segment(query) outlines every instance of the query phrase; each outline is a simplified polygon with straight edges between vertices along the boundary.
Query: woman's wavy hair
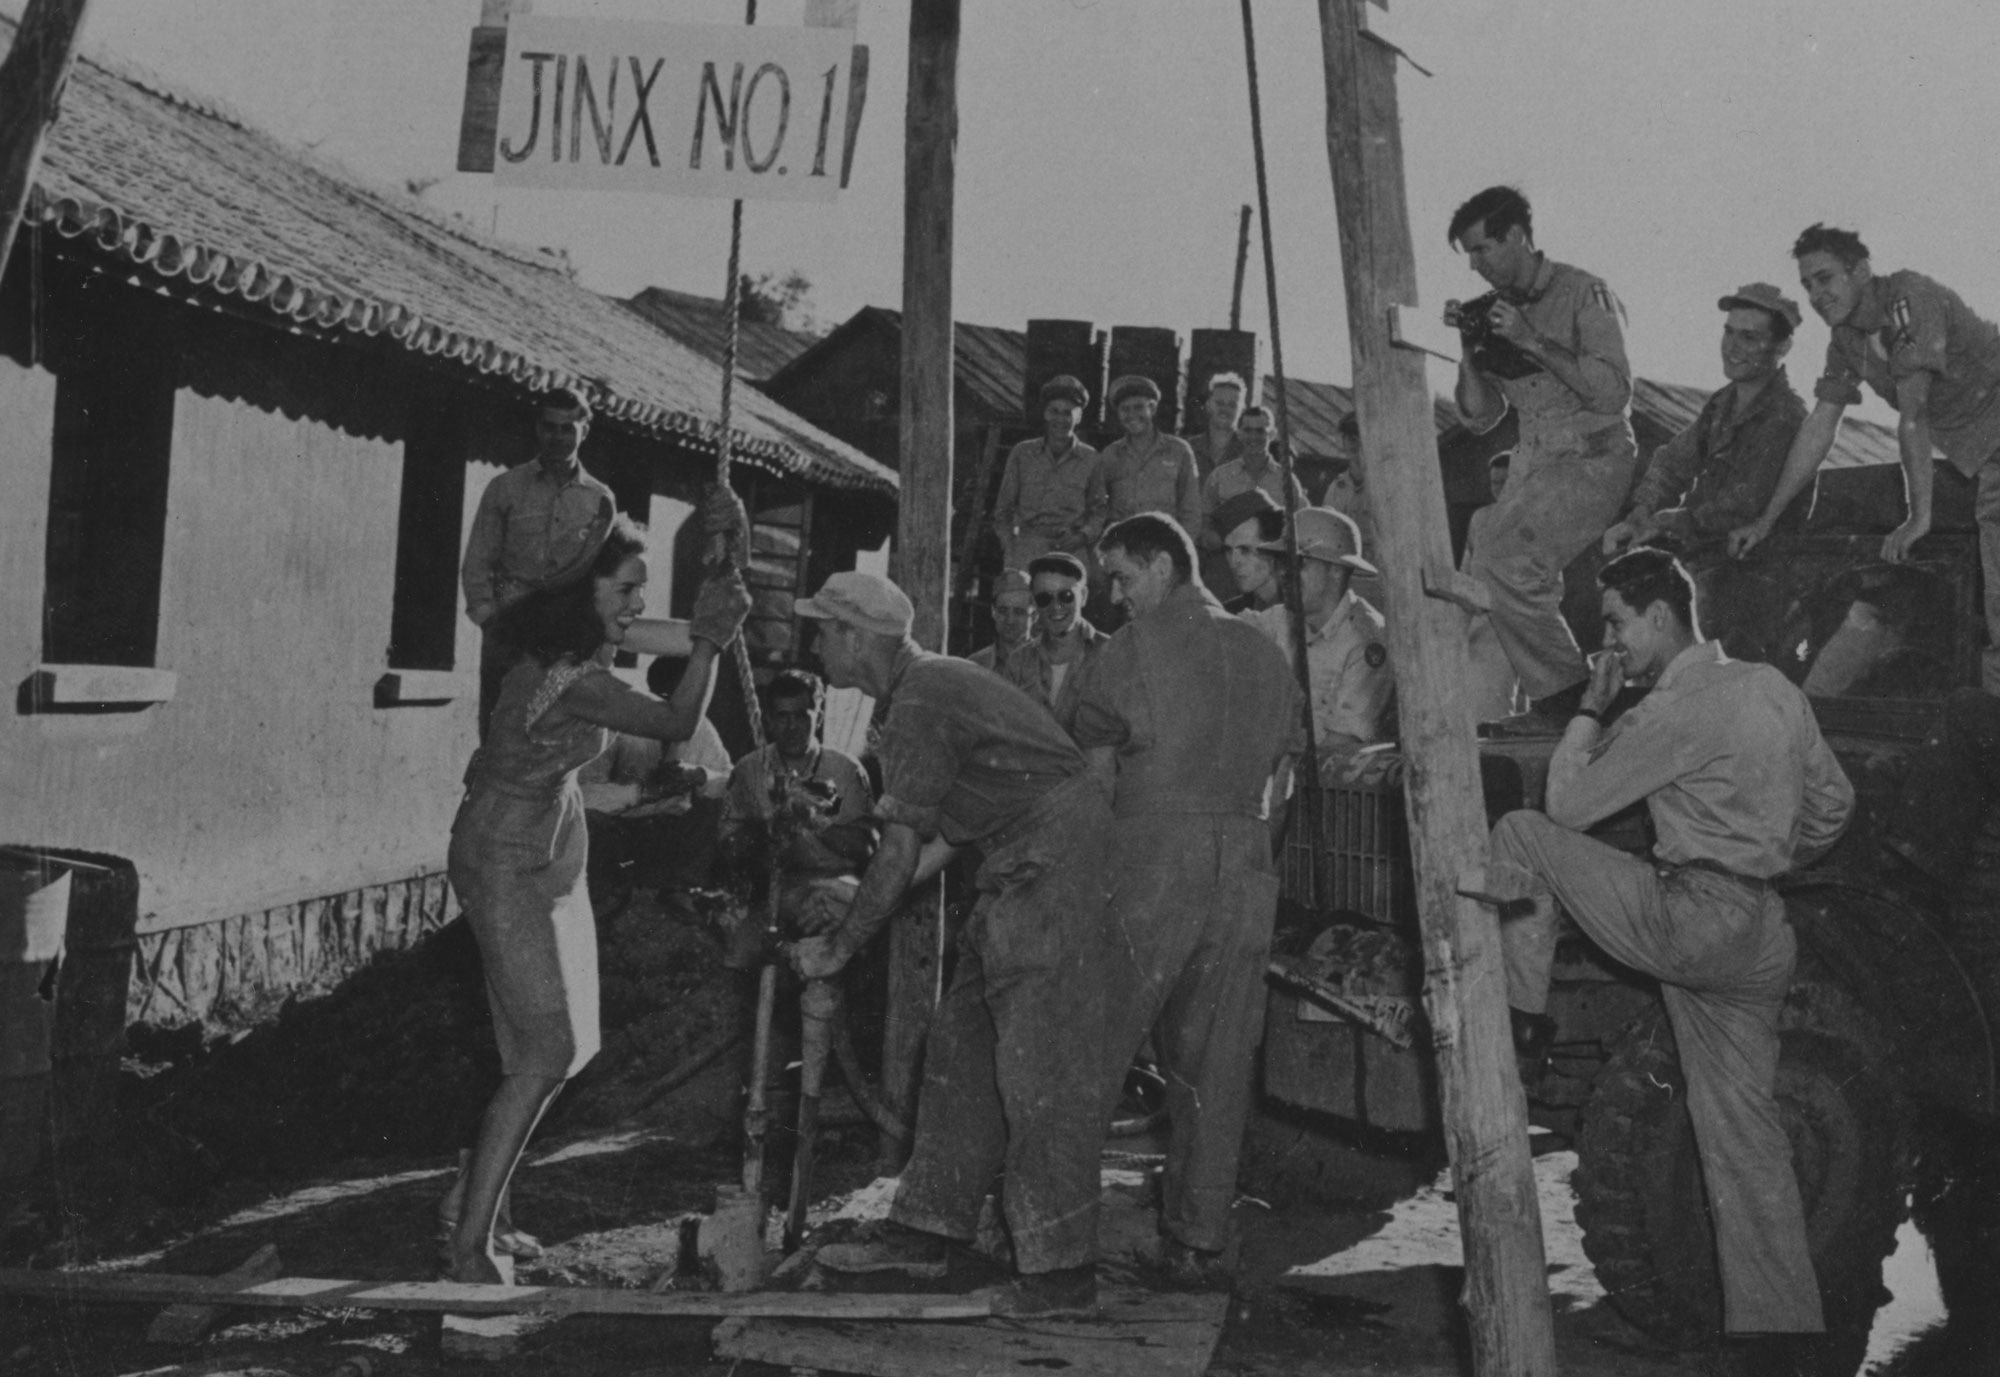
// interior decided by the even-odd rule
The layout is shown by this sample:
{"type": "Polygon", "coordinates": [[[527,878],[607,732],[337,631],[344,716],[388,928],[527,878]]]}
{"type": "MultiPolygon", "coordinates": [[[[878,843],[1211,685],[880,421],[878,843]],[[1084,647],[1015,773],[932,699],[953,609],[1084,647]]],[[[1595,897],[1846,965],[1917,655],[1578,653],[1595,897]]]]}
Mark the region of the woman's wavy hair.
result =
{"type": "Polygon", "coordinates": [[[499,612],[496,628],[503,639],[545,667],[565,658],[579,662],[595,655],[605,641],[605,627],[594,606],[596,580],[613,577],[626,560],[646,553],[645,532],[622,513],[614,516],[595,555],[581,573],[566,581],[535,589],[499,612]]]}

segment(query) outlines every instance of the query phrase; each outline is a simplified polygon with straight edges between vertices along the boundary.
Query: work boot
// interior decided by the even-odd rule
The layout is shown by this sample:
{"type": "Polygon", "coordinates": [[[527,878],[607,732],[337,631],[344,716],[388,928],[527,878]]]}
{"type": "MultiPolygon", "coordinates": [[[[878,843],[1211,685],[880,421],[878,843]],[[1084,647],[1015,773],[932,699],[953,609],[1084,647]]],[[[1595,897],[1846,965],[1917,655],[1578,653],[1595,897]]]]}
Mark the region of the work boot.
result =
{"type": "Polygon", "coordinates": [[[1097,1312],[1096,1268],[1091,1263],[1079,1266],[1042,1273],[1023,1274],[999,1286],[982,1288],[972,1293],[973,1298],[989,1300],[995,1316],[1034,1317],[1090,1317],[1097,1312]]]}
{"type": "Polygon", "coordinates": [[[815,1253],[815,1263],[826,1270],[848,1274],[895,1272],[922,1279],[942,1279],[948,1271],[948,1241],[942,1237],[889,1222],[874,1241],[829,1244],[815,1253]]]}
{"type": "Polygon", "coordinates": [[[1513,1044],[1521,1083],[1525,1092],[1531,1096],[1538,1087],[1548,1068],[1557,1026],[1554,1020],[1545,1014],[1534,1014],[1510,1006],[1508,1011],[1513,1044]]]}
{"type": "Polygon", "coordinates": [[[1162,1243],[1161,1264],[1170,1285],[1179,1289],[1203,1291],[1227,1291],[1233,1289],[1234,1279],[1227,1251],[1202,1249],[1172,1238],[1165,1238],[1162,1243]]]}

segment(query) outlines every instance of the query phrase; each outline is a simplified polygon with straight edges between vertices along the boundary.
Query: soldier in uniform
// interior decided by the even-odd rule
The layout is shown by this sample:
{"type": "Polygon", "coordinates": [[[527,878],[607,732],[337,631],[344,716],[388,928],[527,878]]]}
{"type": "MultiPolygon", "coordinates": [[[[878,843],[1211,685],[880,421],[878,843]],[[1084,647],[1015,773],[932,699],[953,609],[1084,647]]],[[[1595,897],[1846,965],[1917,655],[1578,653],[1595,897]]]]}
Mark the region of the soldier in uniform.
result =
{"type": "MultiPolygon", "coordinates": [[[[1393,736],[1394,678],[1388,663],[1383,614],[1349,588],[1353,575],[1377,572],[1362,555],[1359,532],[1350,517],[1328,508],[1305,508],[1293,514],[1298,552],[1300,599],[1306,625],[1307,667],[1322,778],[1339,773],[1361,747],[1393,736]]],[[[1294,650],[1289,611],[1282,602],[1267,609],[1242,614],[1276,643],[1291,664],[1294,650]]],[[[1275,557],[1284,554],[1284,541],[1267,542],[1263,548],[1275,557]]]]}
{"type": "Polygon", "coordinates": [[[592,411],[588,399],[574,389],[561,388],[544,395],[537,410],[535,458],[495,477],[482,492],[464,552],[461,571],[468,618],[481,628],[480,695],[477,723],[482,742],[504,678],[519,658],[519,652],[498,633],[495,622],[499,612],[536,588],[550,586],[576,574],[598,548],[614,514],[615,501],[609,488],[582,468],[578,451],[589,433],[592,411]]]}
{"type": "Polygon", "coordinates": [[[994,522],[1003,546],[1003,568],[1021,571],[1033,558],[1051,551],[1064,551],[1085,559],[1104,524],[1107,498],[1099,452],[1076,436],[1077,419],[1089,396],[1082,382],[1071,375],[1058,375],[1040,388],[1045,433],[1041,438],[1019,442],[1009,452],[994,509],[994,522]]]}
{"type": "Polygon", "coordinates": [[[1822,1330],[1822,1313],[1790,1147],[1774,1098],[1779,1014],[1792,978],[1797,944],[1772,880],[1832,846],[1855,805],[1853,788],[1822,738],[1807,698],[1774,667],[1731,660],[1699,631],[1692,580],[1666,551],[1639,548],[1610,562],[1599,575],[1607,647],[1548,767],[1546,812],[1520,811],[1504,816],[1492,830],[1488,884],[1502,904],[1501,936],[1516,1043],[1528,1081],[1535,1077],[1556,1029],[1545,1012],[1561,906],[1609,956],[1658,980],[1686,1077],[1688,1105],[1713,1217],[1728,1335],[1799,1335],[1822,1330]],[[1635,857],[1584,835],[1584,830],[1643,799],[1658,837],[1652,858],[1635,857]],[[1641,702],[1608,727],[1602,716],[1626,681],[1652,684],[1641,702]]]}
{"type": "Polygon", "coordinates": [[[1955,291],[1908,269],[1875,276],[1866,246],[1854,232],[1814,224],[1792,246],[1803,287],[1815,311],[1831,328],[1825,372],[1814,388],[1816,404],[1798,432],[1775,490],[1758,517],[1730,533],[1730,553],[1743,555],[1767,537],[1831,450],[1845,408],[1861,401],[1863,383],[1898,410],[1898,438],[1908,502],[1907,518],[1883,541],[1882,557],[1893,564],[1907,559],[1911,546],[1929,531],[1932,519],[1933,445],[1958,471],[1975,480],[1989,646],[1984,653],[1982,680],[1987,692],[2000,692],[2000,462],[2000,329],[1971,310],[1955,291]]]}
{"type": "Polygon", "coordinates": [[[1024,570],[1009,568],[1001,572],[994,580],[991,608],[995,632],[995,641],[974,651],[968,658],[981,668],[1003,673],[1012,654],[1028,643],[1032,635],[1034,609],[1029,577],[1024,570]]]}
{"type": "Polygon", "coordinates": [[[974,1239],[984,1197],[1004,1173],[1001,1204],[1019,1275],[993,1298],[996,1311],[1019,1314],[1077,1313],[1095,1305],[1095,1224],[1106,1107],[1102,1083],[1103,1009],[1120,1005],[1117,982],[1125,978],[1107,916],[1110,821],[1106,788],[1048,712],[1011,685],[960,660],[921,651],[909,637],[914,608],[902,591],[878,576],[845,571],[796,604],[799,615],[819,622],[819,652],[831,685],[858,688],[888,705],[878,750],[884,785],[875,811],[883,836],[850,906],[830,930],[794,944],[791,963],[806,979],[835,976],[900,906],[908,889],[936,875],[959,848],[979,852],[978,903],[959,940],[952,983],[931,1020],[912,1156],[902,1175],[886,1231],[874,1242],[829,1246],[816,1256],[821,1267],[840,1272],[900,1271],[933,1277],[945,1274],[950,1242],[974,1239]]]}
{"type": "Polygon", "coordinates": [[[1470,647],[1481,712],[1505,712],[1517,680],[1543,720],[1558,727],[1588,685],[1588,670],[1561,610],[1564,568],[1596,542],[1616,515],[1632,481],[1637,449],[1630,421],[1631,377],[1623,337],[1623,309],[1601,278],[1548,258],[1534,246],[1529,202],[1516,189],[1496,185],[1465,201],[1451,219],[1448,236],[1497,294],[1480,318],[1465,320],[1450,306],[1446,315],[1467,336],[1456,388],[1456,403],[1468,428],[1484,434],[1513,408],[1519,428],[1508,487],[1496,505],[1467,571],[1491,589],[1492,612],[1474,619],[1470,647]]]}
{"type": "Polygon", "coordinates": [[[1240,1146],[1252,1093],[1252,1058],[1262,1029],[1263,985],[1279,887],[1273,868],[1272,780],[1284,780],[1304,738],[1299,690],[1281,654],[1251,625],[1226,613],[1195,577],[1193,541],[1169,519],[1148,512],[1106,529],[1099,555],[1132,619],[1099,656],[1084,687],[1073,731],[1097,769],[1114,769],[1116,885],[1110,920],[1120,939],[1121,972],[1102,998],[1115,1017],[1102,1044],[1103,1128],[1124,1075],[1150,1030],[1165,1075],[1172,1128],[1161,1221],[1170,1266],[1193,1281],[1215,1277],[1226,1243],[1240,1146]]]}
{"type": "MultiPolygon", "coordinates": [[[[1711,634],[1736,658],[1767,659],[1776,621],[1784,611],[1769,575],[1727,558],[1728,533],[1761,515],[1777,485],[1806,410],[1782,366],[1801,315],[1797,304],[1770,283],[1752,283],[1717,301],[1726,314],[1720,352],[1727,384],[1712,395],[1693,423],[1654,453],[1621,519],[1605,532],[1602,551],[1608,555],[1661,536],[1673,541],[1695,581],[1711,634]]],[[[1788,532],[1803,529],[1811,504],[1803,495],[1786,509],[1783,525],[1788,532]]]]}
{"type": "Polygon", "coordinates": [[[1214,515],[1227,500],[1253,490],[1267,494],[1281,510],[1293,510],[1308,505],[1304,493],[1295,475],[1287,488],[1286,475],[1271,453],[1271,416],[1265,408],[1256,405],[1244,411],[1239,424],[1240,451],[1238,457],[1216,467],[1203,479],[1201,493],[1203,520],[1196,533],[1202,556],[1202,582],[1221,597],[1232,582],[1223,537],[1226,533],[1217,530],[1214,515]]]}
{"type": "Polygon", "coordinates": [[[1283,509],[1262,489],[1253,489],[1225,500],[1210,515],[1208,525],[1220,538],[1229,580],[1220,584],[1204,582],[1232,614],[1270,606],[1281,600],[1280,563],[1265,548],[1282,537],[1285,517],[1283,509]]]}
{"type": "Polygon", "coordinates": [[[1147,510],[1163,512],[1191,531],[1201,519],[1200,483],[1192,450],[1183,439],[1159,432],[1154,421],[1162,392],[1150,378],[1129,374],[1112,382],[1108,398],[1123,434],[1102,451],[1104,478],[1109,497],[1107,520],[1113,523],[1147,510]]]}
{"type": "Polygon", "coordinates": [[[1221,372],[1210,378],[1204,409],[1204,426],[1200,433],[1189,435],[1189,445],[1195,456],[1198,476],[1203,482],[1217,467],[1239,457],[1243,442],[1238,433],[1239,422],[1244,412],[1246,386],[1242,377],[1234,372],[1221,372]]]}
{"type": "Polygon", "coordinates": [[[1066,732],[1071,729],[1085,671],[1109,638],[1082,617],[1089,595],[1086,569],[1082,561],[1066,553],[1051,553],[1035,559],[1028,568],[1036,614],[1036,632],[1028,644],[1011,655],[1004,676],[1051,712],[1066,732]]]}

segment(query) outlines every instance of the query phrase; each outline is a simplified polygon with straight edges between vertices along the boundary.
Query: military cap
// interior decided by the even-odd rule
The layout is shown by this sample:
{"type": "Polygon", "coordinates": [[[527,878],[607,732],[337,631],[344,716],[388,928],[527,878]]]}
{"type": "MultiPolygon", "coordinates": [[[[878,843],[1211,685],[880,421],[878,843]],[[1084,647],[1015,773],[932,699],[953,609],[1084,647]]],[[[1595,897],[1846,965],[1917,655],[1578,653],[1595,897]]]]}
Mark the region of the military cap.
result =
{"type": "Polygon", "coordinates": [[[1108,401],[1114,409],[1131,396],[1142,396],[1156,403],[1162,399],[1161,388],[1151,379],[1141,375],[1124,375],[1114,381],[1109,389],[1108,401]]]}
{"type": "Polygon", "coordinates": [[[1054,400],[1066,400],[1080,408],[1088,405],[1088,393],[1083,383],[1073,375],[1061,374],[1050,378],[1042,384],[1039,390],[1039,400],[1044,407],[1054,400]]]}
{"type": "Polygon", "coordinates": [[[1243,523],[1266,513],[1281,513],[1282,509],[1272,497],[1260,488],[1253,488],[1229,498],[1218,505],[1210,516],[1210,527],[1218,536],[1227,537],[1228,533],[1243,523]]]}
{"type": "Polygon", "coordinates": [[[1726,311],[1738,308],[1750,308],[1762,310],[1783,318],[1795,331],[1802,323],[1802,314],[1798,305],[1775,285],[1759,282],[1744,285],[1735,292],[1718,299],[1718,308],[1726,311]]]}
{"type": "Polygon", "coordinates": [[[887,578],[859,571],[845,571],[831,574],[817,593],[807,598],[795,598],[794,604],[796,615],[817,620],[837,620],[881,635],[908,635],[913,625],[914,607],[907,595],[887,578]]]}
{"type": "MultiPolygon", "coordinates": [[[[1293,512],[1292,518],[1299,556],[1344,566],[1363,574],[1376,574],[1379,570],[1362,556],[1360,532],[1356,523],[1344,513],[1331,508],[1311,507],[1293,512]]],[[[1284,552],[1286,542],[1279,540],[1261,544],[1259,548],[1271,552],[1284,552]]]]}
{"type": "Polygon", "coordinates": [[[1088,579],[1088,572],[1082,561],[1068,552],[1056,551],[1037,556],[1029,562],[1027,572],[1030,578],[1035,574],[1048,573],[1068,577],[1082,583],[1088,579]]]}

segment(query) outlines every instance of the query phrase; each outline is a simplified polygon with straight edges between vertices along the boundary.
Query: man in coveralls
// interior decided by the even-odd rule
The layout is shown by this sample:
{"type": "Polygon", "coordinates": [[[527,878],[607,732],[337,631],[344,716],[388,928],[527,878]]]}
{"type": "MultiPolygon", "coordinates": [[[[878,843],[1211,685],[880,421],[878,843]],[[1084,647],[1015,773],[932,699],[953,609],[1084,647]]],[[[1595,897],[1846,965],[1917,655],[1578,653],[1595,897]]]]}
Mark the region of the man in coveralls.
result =
{"type": "Polygon", "coordinates": [[[1118,1015],[1104,1038],[1103,1109],[1094,1126],[1104,1128],[1114,1093],[1150,1030],[1165,1078],[1171,1129],[1161,1224],[1169,1267],[1189,1281],[1220,1280],[1265,999],[1263,984],[1278,897],[1272,841],[1282,813],[1272,804],[1273,780],[1284,781],[1303,742],[1303,699],[1284,657],[1260,630],[1225,611],[1195,576],[1194,546],[1184,530],[1158,513],[1145,513],[1113,525],[1099,542],[1102,565],[1132,618],[1096,659],[1077,707],[1073,733],[1098,770],[1115,766],[1116,881],[1111,913],[1118,940],[1118,974],[1105,982],[1105,1004],[1118,1015]]]}
{"type": "Polygon", "coordinates": [[[1530,206],[1519,190],[1496,185],[1467,200],[1452,217],[1447,236],[1498,295],[1479,320],[1465,321],[1449,306],[1447,316],[1466,336],[1456,387],[1456,404],[1468,429],[1485,434],[1513,408],[1520,428],[1508,480],[1466,568],[1492,590],[1491,613],[1474,618],[1470,643],[1477,721],[1507,714],[1517,679],[1542,722],[1558,730],[1588,684],[1589,671],[1561,611],[1564,567],[1597,541],[1618,514],[1632,481],[1638,451],[1630,421],[1631,375],[1623,338],[1623,310],[1603,280],[1549,258],[1534,246],[1530,206]]]}
{"type": "Polygon", "coordinates": [[[1545,1011],[1557,933],[1557,903],[1609,956],[1658,980],[1685,1074],[1690,1115],[1713,1216],[1728,1337],[1756,1336],[1773,1372],[1805,1346],[1796,1336],[1823,1330],[1821,1306],[1790,1149],[1774,1097],[1780,1011],[1795,969],[1796,941],[1772,879],[1824,852],[1841,835],[1854,806],[1853,788],[1820,733],[1807,698],[1774,667],[1731,660],[1698,630],[1690,575],[1664,551],[1643,548],[1614,559],[1599,575],[1607,647],[1548,767],[1546,812],[1518,811],[1501,818],[1492,834],[1487,884],[1504,907],[1501,935],[1517,1048],[1532,1077],[1555,1031],[1545,1011]],[[1584,830],[1643,798],[1658,837],[1651,860],[1627,854],[1584,835],[1584,830]],[[1652,683],[1647,696],[1608,729],[1601,716],[1626,682],[1652,683]]]}
{"type": "Polygon", "coordinates": [[[992,1298],[997,1312],[1017,1314],[1086,1313],[1095,1304],[1095,1235],[1105,1108],[1101,1084],[1102,1019],[1126,970],[1113,960],[1107,918],[1110,817],[1106,787],[1047,710],[1007,682],[962,660],[921,651],[910,638],[913,606],[900,589],[878,576],[845,571],[796,604],[799,615],[820,622],[819,650],[830,684],[861,689],[889,706],[878,749],[883,775],[881,843],[844,918],[831,931],[796,943],[791,960],[802,977],[835,975],[897,909],[910,887],[935,875],[958,847],[980,850],[979,902],[959,941],[954,979],[931,1021],[914,1147],[880,1240],[823,1248],[816,1261],[832,1271],[944,1275],[950,1242],[973,1240],[983,1199],[1004,1172],[1000,1201],[1020,1275],[992,1298]]]}

